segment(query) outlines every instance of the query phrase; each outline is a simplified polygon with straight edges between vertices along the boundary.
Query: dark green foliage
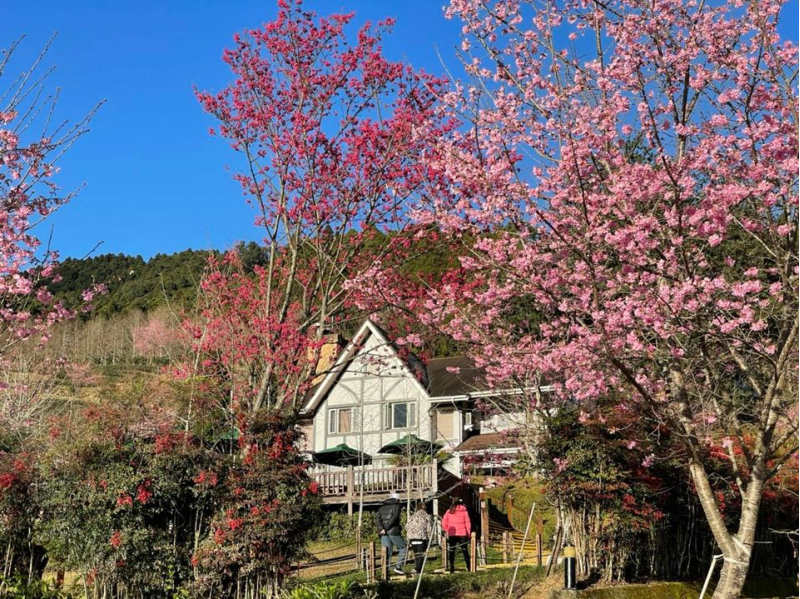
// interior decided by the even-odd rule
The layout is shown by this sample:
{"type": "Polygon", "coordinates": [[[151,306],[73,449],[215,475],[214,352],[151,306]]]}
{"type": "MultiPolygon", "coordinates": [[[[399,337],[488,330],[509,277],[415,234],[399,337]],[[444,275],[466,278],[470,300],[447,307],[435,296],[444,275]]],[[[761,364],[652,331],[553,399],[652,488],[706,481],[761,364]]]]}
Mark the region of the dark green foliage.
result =
{"type": "MultiPolygon", "coordinates": [[[[673,496],[687,490],[671,487],[679,478],[669,463],[659,462],[648,468],[641,466],[648,456],[640,440],[647,437],[625,413],[618,414],[619,421],[589,419],[577,406],[565,405],[547,418],[548,433],[539,444],[539,463],[543,469],[546,493],[560,506],[563,519],[568,521],[573,538],[568,538],[577,548],[579,575],[586,576],[594,568],[604,581],[621,580],[630,575],[656,575],[647,568],[653,568],[656,536],[668,523],[668,507],[673,496]]],[[[609,408],[606,413],[615,414],[609,408]]]]}
{"type": "Polygon", "coordinates": [[[74,595],[58,589],[44,581],[40,580],[36,580],[29,582],[26,577],[20,576],[5,578],[0,575],[0,596],[4,599],[71,599],[74,595]]]}
{"type": "Polygon", "coordinates": [[[165,421],[136,419],[137,411],[142,411],[150,398],[154,406],[164,400],[153,386],[133,385],[129,391],[118,397],[109,396],[104,408],[88,408],[84,416],[87,426],[74,429],[65,424],[58,431],[49,454],[40,461],[37,501],[42,514],[35,539],[46,548],[51,563],[82,575],[89,585],[94,581],[103,588],[114,589],[121,586],[146,596],[155,596],[184,585],[191,575],[190,561],[195,533],[202,531],[202,514],[211,510],[215,488],[194,482],[198,473],[221,470],[224,457],[210,450],[201,441],[176,430],[165,421]],[[151,432],[142,435],[139,426],[151,432]]]}
{"type": "MultiPolygon", "coordinates": [[[[178,313],[197,304],[199,285],[205,273],[209,258],[221,255],[217,250],[204,251],[187,250],[173,254],[158,254],[146,261],[140,256],[132,256],[107,254],[80,259],[68,258],[59,265],[57,273],[62,279],[47,286],[56,301],[62,301],[68,308],[77,309],[83,306],[82,293],[96,284],[105,284],[108,293],[97,295],[92,301],[92,310],[79,316],[84,321],[100,318],[115,320],[120,317],[141,312],[151,315],[157,308],[168,305],[178,313]]],[[[458,267],[458,253],[436,241],[419,241],[420,247],[396,269],[400,277],[415,284],[424,281],[426,285],[435,285],[449,271],[458,267]]],[[[266,265],[269,260],[268,249],[254,242],[238,244],[235,249],[238,253],[244,272],[251,273],[255,267],[266,265]]],[[[463,354],[463,349],[445,335],[428,335],[424,353],[426,357],[437,357],[463,354]]],[[[381,312],[386,326],[400,336],[413,332],[414,323],[395,305],[381,312]]],[[[345,308],[335,329],[346,338],[351,338],[361,324],[364,315],[356,307],[345,308]]],[[[365,255],[381,256],[384,252],[393,236],[377,232],[366,242],[365,255]]],[[[132,357],[116,351],[110,361],[114,363],[131,361],[132,357]]],[[[104,365],[109,360],[108,356],[98,355],[93,358],[104,365]]],[[[147,365],[152,366],[154,361],[148,357],[147,365]]]]}
{"type": "MultiPolygon", "coordinates": [[[[358,518],[357,512],[352,518],[345,513],[339,512],[324,512],[315,528],[312,536],[314,541],[353,541],[356,537],[358,518]]],[[[362,539],[373,539],[377,538],[377,532],[374,522],[373,512],[367,511],[363,512],[362,527],[362,539]]]]}
{"type": "MultiPolygon", "coordinates": [[[[198,283],[206,266],[208,257],[216,252],[186,250],[172,255],[158,254],[146,261],[140,256],[131,256],[107,254],[83,259],[66,259],[59,266],[58,273],[62,278],[60,282],[50,284],[49,289],[57,300],[62,300],[66,306],[74,308],[80,305],[82,293],[96,283],[107,285],[108,292],[95,298],[92,315],[108,317],[136,310],[149,311],[168,302],[180,307],[195,300],[198,283]]],[[[256,251],[245,246],[248,256],[256,251]]]]}
{"type": "MultiPolygon", "coordinates": [[[[504,568],[472,573],[458,573],[451,575],[439,575],[424,577],[421,585],[419,599],[432,599],[446,597],[456,599],[471,594],[478,594],[485,599],[507,599],[512,573],[512,569],[504,568]]],[[[384,583],[377,586],[378,599],[399,599],[413,596],[418,580],[411,579],[390,584],[384,583]]],[[[513,597],[522,597],[531,585],[542,578],[544,573],[543,568],[524,566],[519,568],[514,590],[513,597]]]]}
{"type": "Polygon", "coordinates": [[[364,591],[361,586],[357,582],[349,580],[340,580],[342,581],[328,583],[326,582],[297,586],[284,594],[283,599],[357,599],[365,596],[364,591]]]}

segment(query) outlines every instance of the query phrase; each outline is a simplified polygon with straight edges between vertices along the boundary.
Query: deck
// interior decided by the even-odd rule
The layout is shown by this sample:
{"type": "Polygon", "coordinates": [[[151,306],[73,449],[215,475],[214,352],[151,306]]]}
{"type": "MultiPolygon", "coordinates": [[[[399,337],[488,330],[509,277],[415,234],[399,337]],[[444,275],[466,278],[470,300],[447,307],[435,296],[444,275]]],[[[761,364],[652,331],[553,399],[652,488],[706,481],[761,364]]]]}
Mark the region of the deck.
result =
{"type": "Polygon", "coordinates": [[[366,468],[360,469],[349,467],[327,472],[312,472],[311,477],[316,481],[325,504],[348,504],[348,512],[352,513],[353,506],[363,500],[364,505],[374,505],[382,502],[394,492],[398,493],[401,500],[428,498],[438,493],[440,479],[443,475],[452,476],[440,470],[437,461],[428,464],[385,468],[366,468]]]}

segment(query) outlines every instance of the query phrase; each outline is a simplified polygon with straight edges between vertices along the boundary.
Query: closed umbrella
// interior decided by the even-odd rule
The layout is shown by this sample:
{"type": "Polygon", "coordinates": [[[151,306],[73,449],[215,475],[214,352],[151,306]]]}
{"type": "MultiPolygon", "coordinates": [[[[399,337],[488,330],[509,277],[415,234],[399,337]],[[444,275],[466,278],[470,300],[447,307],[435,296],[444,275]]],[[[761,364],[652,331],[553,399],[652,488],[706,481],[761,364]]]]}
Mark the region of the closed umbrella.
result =
{"type": "Polygon", "coordinates": [[[364,465],[372,463],[372,458],[367,454],[345,444],[340,444],[334,447],[313,453],[314,462],[321,464],[344,467],[364,465]]]}
{"type": "Polygon", "coordinates": [[[422,439],[413,434],[409,434],[399,439],[389,443],[381,447],[378,452],[384,454],[432,454],[438,452],[442,447],[437,443],[422,439]]]}

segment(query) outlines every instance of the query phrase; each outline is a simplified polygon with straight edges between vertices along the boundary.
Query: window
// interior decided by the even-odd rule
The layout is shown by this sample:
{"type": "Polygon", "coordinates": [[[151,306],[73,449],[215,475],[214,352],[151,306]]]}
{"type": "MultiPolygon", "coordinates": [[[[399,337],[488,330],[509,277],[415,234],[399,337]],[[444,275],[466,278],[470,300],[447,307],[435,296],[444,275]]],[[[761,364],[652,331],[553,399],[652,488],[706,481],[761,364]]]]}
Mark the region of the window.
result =
{"type": "Polygon", "coordinates": [[[472,430],[473,426],[473,413],[468,411],[463,413],[463,421],[465,430],[472,430]]]}
{"type": "Polygon", "coordinates": [[[329,434],[343,434],[352,432],[353,428],[353,408],[329,409],[329,434]]]}
{"type": "Polygon", "coordinates": [[[391,429],[412,428],[416,426],[415,409],[416,407],[414,403],[395,403],[387,406],[386,419],[386,428],[391,429]]]}
{"type": "Polygon", "coordinates": [[[456,421],[457,412],[452,408],[439,408],[436,413],[437,419],[437,440],[449,441],[455,436],[457,419],[456,421]]]}

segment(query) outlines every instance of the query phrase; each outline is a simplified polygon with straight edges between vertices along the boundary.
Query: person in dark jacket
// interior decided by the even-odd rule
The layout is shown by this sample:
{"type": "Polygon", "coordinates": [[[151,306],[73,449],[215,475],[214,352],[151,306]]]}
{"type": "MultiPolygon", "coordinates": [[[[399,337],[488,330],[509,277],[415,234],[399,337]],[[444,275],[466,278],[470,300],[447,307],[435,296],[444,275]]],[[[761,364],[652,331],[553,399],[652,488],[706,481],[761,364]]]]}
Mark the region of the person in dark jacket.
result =
{"type": "Polygon", "coordinates": [[[395,567],[393,571],[397,574],[405,574],[403,567],[405,564],[407,549],[402,534],[400,517],[402,508],[398,493],[392,493],[389,499],[385,500],[378,510],[375,515],[375,521],[376,527],[379,533],[382,546],[387,547],[388,558],[390,560],[395,546],[398,548],[398,555],[395,567]]]}
{"type": "Polygon", "coordinates": [[[454,499],[452,505],[445,514],[442,521],[442,526],[443,530],[447,536],[447,550],[448,564],[450,573],[454,572],[456,549],[460,548],[466,563],[466,570],[470,571],[470,558],[468,544],[470,542],[471,526],[470,518],[466,507],[460,499],[454,499]]]}

